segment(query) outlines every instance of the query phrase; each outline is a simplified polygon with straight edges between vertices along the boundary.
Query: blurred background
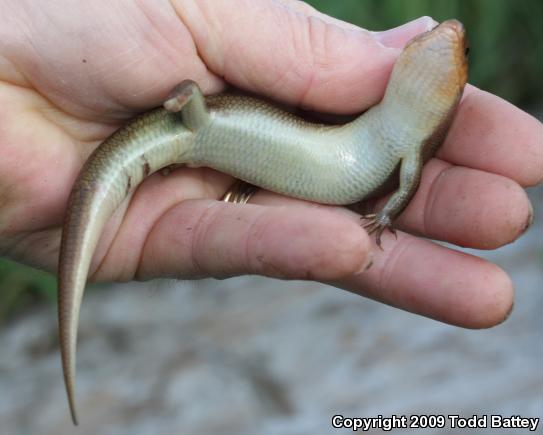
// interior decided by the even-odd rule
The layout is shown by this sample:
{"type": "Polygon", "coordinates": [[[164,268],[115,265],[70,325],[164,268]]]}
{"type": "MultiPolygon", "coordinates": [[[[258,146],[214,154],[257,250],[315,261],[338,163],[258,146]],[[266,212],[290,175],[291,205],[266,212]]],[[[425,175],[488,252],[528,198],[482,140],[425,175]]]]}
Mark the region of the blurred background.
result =
{"type": "MultiPolygon", "coordinates": [[[[114,286],[94,286],[88,293],[83,307],[79,339],[78,398],[82,423],[77,434],[142,434],[162,432],[190,434],[331,434],[331,415],[370,416],[400,414],[499,414],[543,418],[542,335],[543,279],[542,188],[529,189],[536,211],[534,226],[517,242],[493,252],[473,252],[499,264],[513,277],[517,293],[515,311],[504,324],[486,331],[468,331],[420,318],[323,285],[248,277],[221,281],[133,283],[114,286]]],[[[536,0],[511,1],[503,0],[310,0],[310,4],[324,12],[372,30],[384,30],[426,14],[438,20],[456,17],[466,25],[470,41],[470,83],[503,97],[542,120],[543,105],[543,2],[536,0]]],[[[56,277],[0,258],[0,434],[54,434],[75,433],[69,420],[60,368],[56,327],[56,277]]]]}

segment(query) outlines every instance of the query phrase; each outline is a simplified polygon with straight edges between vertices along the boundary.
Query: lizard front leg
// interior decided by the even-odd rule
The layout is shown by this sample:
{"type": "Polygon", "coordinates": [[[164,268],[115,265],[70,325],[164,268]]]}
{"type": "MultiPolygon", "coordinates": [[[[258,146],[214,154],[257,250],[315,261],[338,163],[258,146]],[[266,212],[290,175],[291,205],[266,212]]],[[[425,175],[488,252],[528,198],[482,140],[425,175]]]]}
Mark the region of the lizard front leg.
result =
{"type": "Polygon", "coordinates": [[[423,162],[419,150],[409,154],[401,160],[399,179],[399,187],[392,195],[381,210],[377,213],[368,214],[361,216],[368,221],[363,224],[363,228],[367,230],[369,234],[376,233],[376,244],[381,248],[381,235],[387,227],[395,235],[395,231],[392,224],[396,218],[407,206],[417,190],[419,185],[423,162]]]}

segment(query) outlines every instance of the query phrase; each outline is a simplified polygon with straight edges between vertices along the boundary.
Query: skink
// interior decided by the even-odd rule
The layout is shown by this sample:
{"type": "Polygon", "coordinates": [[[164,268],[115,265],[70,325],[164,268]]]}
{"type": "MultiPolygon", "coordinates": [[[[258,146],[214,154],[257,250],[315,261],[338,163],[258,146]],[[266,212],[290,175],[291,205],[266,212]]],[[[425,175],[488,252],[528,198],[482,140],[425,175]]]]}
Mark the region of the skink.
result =
{"type": "Polygon", "coordinates": [[[366,227],[380,235],[406,207],[418,187],[422,166],[442,141],[453,117],[467,79],[467,45],[462,24],[455,20],[447,20],[430,31],[413,38],[396,60],[383,100],[350,123],[338,126],[311,123],[279,109],[269,103],[251,97],[225,94],[204,97],[197,84],[189,80],[178,85],[163,107],[143,114],[105,140],[88,159],[74,185],[69,198],[63,229],[59,261],[59,329],[63,371],[72,419],[77,424],[74,394],[75,385],[76,343],[80,307],[92,258],[103,227],[119,205],[149,174],[172,164],[211,167],[254,185],[289,196],[329,204],[351,204],[395,190],[384,206],[377,214],[368,215],[366,227]]]}

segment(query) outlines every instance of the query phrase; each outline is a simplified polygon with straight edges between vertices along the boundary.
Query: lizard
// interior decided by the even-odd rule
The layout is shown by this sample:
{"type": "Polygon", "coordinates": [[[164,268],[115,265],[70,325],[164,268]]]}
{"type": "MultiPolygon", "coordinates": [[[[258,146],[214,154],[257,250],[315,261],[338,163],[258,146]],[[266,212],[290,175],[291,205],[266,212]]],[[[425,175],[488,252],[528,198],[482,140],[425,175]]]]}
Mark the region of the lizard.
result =
{"type": "MultiPolygon", "coordinates": [[[[64,377],[72,420],[78,422],[75,404],[76,343],[80,308],[92,258],[103,228],[113,213],[149,174],[172,165],[205,166],[227,173],[246,183],[289,196],[326,204],[349,205],[393,191],[383,208],[376,213],[367,214],[364,226],[370,233],[376,233],[377,245],[385,228],[393,229],[393,222],[409,203],[419,185],[422,167],[442,142],[452,121],[466,84],[468,45],[463,25],[458,20],[448,20],[410,40],[396,60],[382,100],[352,121],[339,126],[310,122],[257,97],[224,93],[205,97],[196,82],[187,79],[176,87],[161,107],[142,114],[115,132],[97,147],[84,164],[69,196],[62,233],[58,273],[59,280],[58,307],[60,344],[64,377]]],[[[239,185],[224,196],[226,201],[245,202],[254,190],[239,185]]]]}

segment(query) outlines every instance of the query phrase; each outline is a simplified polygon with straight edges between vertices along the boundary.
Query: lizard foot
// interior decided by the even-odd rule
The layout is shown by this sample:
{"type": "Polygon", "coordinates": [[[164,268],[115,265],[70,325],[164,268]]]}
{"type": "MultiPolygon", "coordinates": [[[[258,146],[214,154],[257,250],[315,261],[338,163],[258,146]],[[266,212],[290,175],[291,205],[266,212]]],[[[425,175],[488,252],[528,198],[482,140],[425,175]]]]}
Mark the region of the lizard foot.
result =
{"type": "Polygon", "coordinates": [[[176,86],[171,92],[166,100],[164,101],[163,106],[165,109],[171,112],[180,112],[194,95],[197,85],[192,80],[186,80],[176,86]]]}
{"type": "Polygon", "coordinates": [[[379,248],[383,249],[381,243],[381,236],[385,229],[387,229],[397,238],[396,230],[392,227],[392,223],[390,218],[388,215],[379,213],[373,213],[369,214],[366,214],[360,217],[368,221],[361,226],[370,234],[375,233],[376,239],[376,243],[379,248]]]}

